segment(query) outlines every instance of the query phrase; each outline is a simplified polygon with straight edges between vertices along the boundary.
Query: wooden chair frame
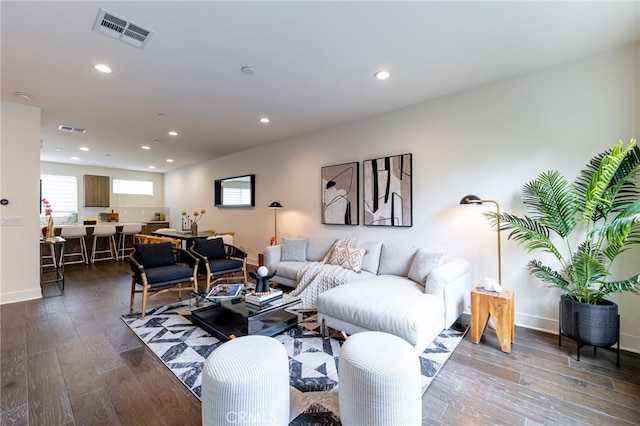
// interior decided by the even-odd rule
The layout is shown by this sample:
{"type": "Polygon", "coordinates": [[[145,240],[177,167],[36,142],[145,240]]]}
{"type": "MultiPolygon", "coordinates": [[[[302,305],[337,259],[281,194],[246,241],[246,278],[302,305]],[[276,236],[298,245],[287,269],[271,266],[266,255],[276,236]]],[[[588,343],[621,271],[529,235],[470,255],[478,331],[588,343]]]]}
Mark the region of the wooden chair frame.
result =
{"type": "MultiPolygon", "coordinates": [[[[178,264],[183,263],[188,265],[193,268],[193,273],[188,281],[176,283],[171,281],[164,285],[159,285],[155,282],[153,286],[148,283],[145,267],[136,260],[135,255],[135,251],[129,255],[132,272],[130,306],[130,310],[133,311],[135,294],[142,293],[142,304],[141,319],[145,319],[147,300],[158,294],[169,291],[177,291],[179,299],[182,300],[182,291],[190,291],[197,292],[198,288],[198,273],[199,259],[184,249],[172,247],[175,256],[178,264]],[[188,284],[187,288],[182,286],[188,284]],[[141,286],[138,290],[137,285],[141,286]]],[[[196,306],[198,306],[198,299],[196,296],[196,306]]]]}
{"type": "Polygon", "coordinates": [[[221,282],[225,282],[241,280],[245,283],[247,282],[247,270],[246,265],[247,257],[247,253],[240,249],[232,245],[224,244],[224,248],[226,257],[243,261],[242,262],[242,269],[229,272],[223,272],[211,271],[209,258],[197,252],[193,246],[189,249],[192,254],[199,259],[201,273],[206,276],[206,286],[207,292],[214,284],[221,282]],[[202,270],[204,267],[204,273],[202,270]]]}

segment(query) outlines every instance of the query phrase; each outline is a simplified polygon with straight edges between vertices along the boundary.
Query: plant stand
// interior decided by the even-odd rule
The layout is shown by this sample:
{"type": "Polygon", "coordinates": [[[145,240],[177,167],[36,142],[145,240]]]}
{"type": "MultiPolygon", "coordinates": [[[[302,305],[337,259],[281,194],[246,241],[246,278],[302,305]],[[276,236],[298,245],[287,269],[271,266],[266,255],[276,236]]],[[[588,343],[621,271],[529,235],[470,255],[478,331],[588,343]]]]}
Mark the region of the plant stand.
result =
{"type": "Polygon", "coordinates": [[[617,318],[616,332],[617,334],[616,347],[615,349],[610,346],[604,346],[591,344],[582,342],[580,335],[580,312],[574,312],[573,319],[575,327],[575,336],[571,336],[563,332],[562,327],[562,301],[559,302],[559,346],[562,347],[562,337],[563,335],[577,342],[576,354],[577,356],[577,361],[580,361],[580,349],[584,346],[593,346],[594,351],[594,355],[596,355],[597,346],[612,351],[616,353],[616,364],[617,368],[620,368],[620,316],[618,313],[617,318]]]}

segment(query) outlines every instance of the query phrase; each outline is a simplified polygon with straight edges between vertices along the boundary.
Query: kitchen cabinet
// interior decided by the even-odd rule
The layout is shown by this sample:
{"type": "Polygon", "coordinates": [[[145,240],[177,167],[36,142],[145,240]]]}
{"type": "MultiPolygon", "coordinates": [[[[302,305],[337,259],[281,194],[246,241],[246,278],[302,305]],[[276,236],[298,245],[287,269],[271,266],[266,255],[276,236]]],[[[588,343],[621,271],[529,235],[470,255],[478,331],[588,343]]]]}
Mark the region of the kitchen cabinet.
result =
{"type": "Polygon", "coordinates": [[[109,176],[88,175],[84,175],[84,207],[109,207],[110,203],[110,180],[109,176]]]}
{"type": "Polygon", "coordinates": [[[169,226],[169,222],[167,221],[150,221],[143,225],[143,228],[142,233],[145,234],[151,234],[157,230],[163,228],[168,228],[169,226]]]}

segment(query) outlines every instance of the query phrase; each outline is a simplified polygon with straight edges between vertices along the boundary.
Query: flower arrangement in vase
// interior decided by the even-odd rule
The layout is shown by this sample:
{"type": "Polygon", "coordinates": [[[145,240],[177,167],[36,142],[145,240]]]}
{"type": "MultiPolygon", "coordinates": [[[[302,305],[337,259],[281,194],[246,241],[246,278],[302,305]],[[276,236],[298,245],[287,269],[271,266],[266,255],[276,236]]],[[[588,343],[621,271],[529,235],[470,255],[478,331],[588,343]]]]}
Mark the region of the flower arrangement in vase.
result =
{"type": "Polygon", "coordinates": [[[194,236],[198,233],[198,227],[197,223],[206,212],[204,208],[200,210],[195,210],[193,213],[193,220],[189,215],[184,209],[181,213],[182,217],[182,230],[185,231],[189,231],[189,229],[194,236]]]}
{"type": "Polygon", "coordinates": [[[43,198],[42,201],[44,208],[45,217],[47,218],[47,223],[45,235],[45,238],[50,239],[55,239],[54,224],[52,215],[53,211],[50,202],[45,198],[43,198]]]}

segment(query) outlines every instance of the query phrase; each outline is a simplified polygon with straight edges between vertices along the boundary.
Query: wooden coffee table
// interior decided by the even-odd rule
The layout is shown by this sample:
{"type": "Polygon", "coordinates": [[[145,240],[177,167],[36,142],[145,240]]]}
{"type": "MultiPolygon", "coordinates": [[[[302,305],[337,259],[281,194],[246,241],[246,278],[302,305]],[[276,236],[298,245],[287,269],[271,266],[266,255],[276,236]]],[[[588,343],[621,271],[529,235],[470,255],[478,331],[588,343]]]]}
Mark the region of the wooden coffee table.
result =
{"type": "Polygon", "coordinates": [[[191,315],[191,322],[223,341],[246,335],[260,335],[273,336],[295,327],[299,320],[299,314],[287,310],[301,303],[299,298],[283,294],[283,297],[269,302],[260,307],[246,304],[243,297],[219,300],[209,300],[204,297],[204,289],[200,289],[198,293],[192,293],[192,297],[198,297],[204,307],[192,310],[191,315]]]}

